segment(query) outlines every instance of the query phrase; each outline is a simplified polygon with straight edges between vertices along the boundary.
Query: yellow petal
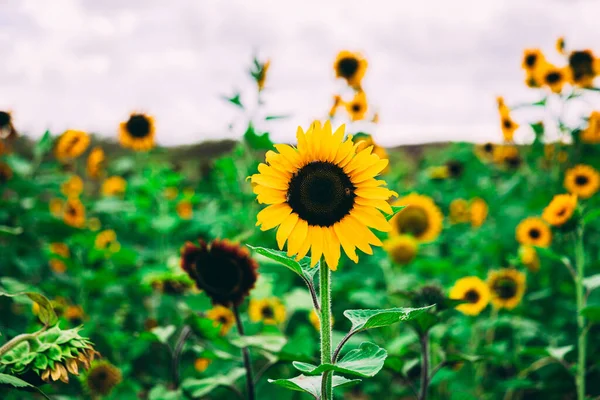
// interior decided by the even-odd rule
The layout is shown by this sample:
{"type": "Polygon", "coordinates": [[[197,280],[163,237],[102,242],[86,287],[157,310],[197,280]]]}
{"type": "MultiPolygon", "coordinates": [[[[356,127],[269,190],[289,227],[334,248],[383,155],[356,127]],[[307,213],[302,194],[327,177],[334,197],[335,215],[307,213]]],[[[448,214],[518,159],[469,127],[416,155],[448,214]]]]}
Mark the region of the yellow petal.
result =
{"type": "Polygon", "coordinates": [[[378,187],[374,188],[357,188],[354,193],[358,196],[371,199],[387,200],[396,193],[384,187],[378,187]]]}
{"type": "Polygon", "coordinates": [[[322,230],[320,226],[309,226],[309,236],[311,236],[312,245],[311,252],[311,267],[314,267],[321,257],[323,250],[323,234],[322,230]]]}
{"type": "Polygon", "coordinates": [[[389,160],[385,159],[379,159],[377,162],[364,170],[356,174],[356,170],[352,175],[351,179],[353,183],[359,183],[366,180],[370,179],[377,175],[387,167],[389,160]]]}
{"type": "Polygon", "coordinates": [[[360,197],[355,197],[355,203],[361,205],[370,207],[374,207],[388,214],[392,214],[393,210],[389,203],[385,200],[371,199],[360,197]]]}
{"type": "Polygon", "coordinates": [[[352,209],[351,214],[359,221],[366,226],[371,227],[383,232],[389,232],[392,228],[390,224],[383,216],[380,212],[374,209],[367,207],[357,205],[352,209]]]}
{"type": "MultiPolygon", "coordinates": [[[[330,227],[325,229],[324,230],[324,254],[326,262],[329,268],[333,271],[337,270],[339,262],[340,256],[340,244],[339,240],[336,235],[334,230],[330,227]]],[[[322,268],[326,267],[323,264],[321,267],[322,268]]]]}
{"type": "Polygon", "coordinates": [[[299,218],[298,222],[290,235],[288,239],[287,248],[287,254],[290,258],[293,255],[297,254],[300,248],[304,242],[308,233],[308,225],[306,221],[300,218],[299,218]]]}
{"type": "Polygon", "coordinates": [[[282,250],[285,243],[296,225],[298,218],[298,214],[292,212],[285,218],[279,227],[277,231],[276,238],[279,249],[282,250]]]}
{"type": "Polygon", "coordinates": [[[300,247],[300,248],[296,257],[296,261],[300,260],[307,255],[308,252],[311,247],[311,239],[310,235],[306,235],[304,242],[300,247]]]}
{"type": "Polygon", "coordinates": [[[377,246],[382,246],[383,244],[379,238],[366,226],[357,219],[351,214],[345,217],[344,220],[349,225],[351,230],[357,232],[357,236],[358,235],[369,244],[377,246]]]}
{"type": "Polygon", "coordinates": [[[257,218],[257,226],[262,224],[261,230],[265,231],[273,228],[281,223],[292,211],[292,210],[286,202],[282,204],[271,205],[267,207],[258,213],[257,218]]]}
{"type": "Polygon", "coordinates": [[[300,163],[301,158],[298,152],[290,146],[289,145],[281,144],[276,144],[275,147],[284,158],[293,164],[296,169],[300,163]]]}
{"type": "Polygon", "coordinates": [[[336,234],[344,251],[350,259],[356,263],[358,262],[358,257],[355,251],[355,247],[351,240],[347,237],[353,233],[347,232],[341,224],[342,223],[338,222],[333,227],[336,234]]]}
{"type": "Polygon", "coordinates": [[[251,175],[251,182],[262,185],[268,187],[281,190],[287,190],[289,185],[287,180],[283,178],[277,178],[267,175],[257,174],[251,175]]]}

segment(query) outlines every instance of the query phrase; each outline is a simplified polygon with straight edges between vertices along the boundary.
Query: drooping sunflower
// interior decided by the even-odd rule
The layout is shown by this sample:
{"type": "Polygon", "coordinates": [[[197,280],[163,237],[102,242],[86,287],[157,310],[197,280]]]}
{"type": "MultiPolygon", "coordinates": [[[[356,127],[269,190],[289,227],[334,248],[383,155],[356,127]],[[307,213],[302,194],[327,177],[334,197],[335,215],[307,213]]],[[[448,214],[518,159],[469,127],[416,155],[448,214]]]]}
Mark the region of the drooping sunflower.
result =
{"type": "Polygon", "coordinates": [[[94,179],[98,178],[103,174],[105,161],[106,160],[104,150],[98,146],[91,150],[87,160],[87,172],[88,176],[94,179]]]}
{"type": "Polygon", "coordinates": [[[120,249],[120,245],[117,240],[117,236],[115,231],[111,229],[107,230],[103,230],[96,235],[95,242],[95,248],[101,251],[118,252],[120,249]]]}
{"type": "MultiPolygon", "coordinates": [[[[354,136],[354,140],[356,144],[356,151],[357,153],[373,145],[372,154],[376,155],[381,159],[389,159],[389,155],[384,147],[380,146],[374,141],[373,136],[368,134],[361,133],[354,136]]],[[[381,172],[381,174],[389,173],[390,168],[389,163],[381,172]]]]}
{"type": "Polygon", "coordinates": [[[333,99],[333,104],[328,114],[329,118],[334,118],[336,114],[338,109],[342,104],[343,103],[342,100],[341,96],[337,95],[335,95],[333,99]]]}
{"type": "Polygon", "coordinates": [[[105,196],[110,196],[123,195],[125,192],[127,184],[127,181],[121,177],[117,176],[112,176],[105,179],[102,185],[102,194],[105,196]]]}
{"type": "MultiPolygon", "coordinates": [[[[313,308],[309,314],[309,320],[312,325],[318,333],[320,330],[320,317],[314,309],[313,308]]],[[[334,318],[332,314],[331,319],[331,325],[333,328],[334,322],[334,318]]]]}
{"type": "Polygon", "coordinates": [[[85,208],[79,198],[75,197],[70,197],[64,204],[63,212],[62,214],[63,220],[67,225],[78,228],[82,228],[85,224],[85,208]]]}
{"type": "Polygon", "coordinates": [[[574,213],[577,206],[577,196],[573,194],[561,194],[559,195],[555,195],[549,205],[543,210],[542,217],[547,223],[553,226],[562,226],[570,220],[574,213]]]}
{"type": "Polygon", "coordinates": [[[221,306],[216,306],[210,310],[206,311],[206,317],[212,320],[215,327],[220,326],[220,335],[224,336],[228,333],[235,323],[235,317],[233,313],[229,308],[221,306]]]}
{"type": "Polygon", "coordinates": [[[181,250],[181,267],[195,282],[198,289],[205,291],[215,305],[234,306],[239,306],[254,286],[257,279],[257,271],[258,265],[255,260],[251,258],[248,249],[226,240],[214,240],[209,244],[199,239],[199,247],[188,241],[181,250]]]}
{"type": "Polygon", "coordinates": [[[0,111],[0,139],[12,139],[16,137],[17,133],[12,123],[12,117],[10,112],[6,111],[0,111]]]}
{"type": "Polygon", "coordinates": [[[343,78],[347,81],[348,85],[356,88],[360,87],[368,65],[367,60],[363,58],[361,54],[344,50],[339,53],[334,63],[334,68],[337,78],[343,78]]]}
{"type": "Polygon", "coordinates": [[[564,187],[571,193],[576,195],[581,198],[586,199],[594,195],[600,189],[600,174],[592,166],[580,164],[566,171],[564,182],[564,187]]]}
{"type": "Polygon", "coordinates": [[[109,394],[115,387],[121,383],[122,379],[122,375],[120,369],[119,369],[107,361],[100,361],[93,363],[93,364],[85,376],[83,381],[87,392],[94,397],[105,396],[109,394]]]}
{"type": "Polygon", "coordinates": [[[355,94],[354,98],[350,101],[345,103],[346,109],[352,121],[358,121],[364,119],[368,108],[367,98],[365,92],[360,91],[355,94]]]}
{"type": "Polygon", "coordinates": [[[125,121],[120,124],[119,135],[119,140],[122,146],[136,151],[147,151],[151,149],[155,146],[155,125],[154,118],[142,113],[132,113],[127,121],[125,121]]]}
{"type": "Polygon", "coordinates": [[[0,162],[0,184],[4,184],[8,182],[13,176],[13,172],[9,165],[3,162],[0,162]]]}
{"type": "Polygon", "coordinates": [[[466,199],[458,198],[460,199],[455,199],[451,202],[449,208],[450,212],[449,218],[450,216],[450,222],[454,224],[462,223],[466,223],[470,221],[469,207],[469,203],[466,199]]]}
{"type": "Polygon", "coordinates": [[[505,268],[497,271],[490,271],[487,282],[491,295],[491,301],[495,308],[500,308],[513,309],[520,303],[525,292],[526,282],[525,274],[512,268],[505,268]]]}
{"type": "Polygon", "coordinates": [[[70,178],[61,185],[61,192],[67,197],[78,197],[82,193],[83,189],[83,181],[80,177],[76,175],[72,175],[70,178]]]}
{"type": "Polygon", "coordinates": [[[202,357],[200,357],[196,359],[194,363],[194,367],[197,372],[202,373],[208,368],[212,361],[211,359],[202,357]]]}
{"type": "Polygon", "coordinates": [[[542,247],[546,247],[550,246],[552,239],[552,233],[549,227],[543,219],[538,217],[528,217],[520,222],[516,229],[516,238],[519,243],[523,245],[528,245],[542,247]]]}
{"type": "Polygon", "coordinates": [[[266,164],[259,164],[259,174],[252,175],[251,182],[259,203],[270,205],[257,215],[257,224],[264,231],[279,226],[276,237],[280,249],[287,243],[288,255],[302,258],[311,250],[312,266],[323,256],[331,270],[337,269],[340,253],[340,245],[351,260],[358,263],[357,248],[368,254],[372,254],[371,245],[382,246],[381,242],[368,228],[372,228],[382,231],[391,231],[391,226],[380,211],[391,213],[392,209],[387,200],[398,194],[384,187],[385,182],[374,178],[387,166],[388,162],[371,153],[372,146],[357,153],[351,136],[344,141],[344,126],[339,127],[333,134],[329,120],[322,126],[320,122],[315,122],[306,133],[300,127],[297,132],[298,148],[285,145],[276,145],[277,152],[269,151],[266,155],[266,164]]]}
{"type": "Polygon", "coordinates": [[[63,163],[74,159],[83,154],[90,144],[90,138],[88,134],[79,130],[68,130],[59,137],[54,150],[56,158],[63,163]]]}
{"type": "Polygon", "coordinates": [[[588,119],[588,126],[581,133],[580,137],[582,142],[590,144],[596,144],[600,143],[600,111],[593,111],[590,115],[588,119]]]}
{"type": "Polygon", "coordinates": [[[488,213],[488,206],[486,202],[481,198],[475,198],[471,200],[469,207],[469,219],[472,227],[476,228],[481,226],[485,221],[487,217],[488,213]]]}
{"type": "Polygon", "coordinates": [[[251,299],[249,306],[249,316],[251,321],[256,322],[262,321],[264,324],[273,325],[277,325],[283,323],[286,318],[286,311],[285,307],[278,298],[268,298],[266,299],[251,299]]]}
{"type": "Polygon", "coordinates": [[[564,85],[570,82],[570,70],[566,67],[559,68],[547,62],[540,70],[539,75],[539,79],[542,85],[547,86],[552,92],[556,93],[560,93],[563,89],[564,85]]]}
{"type": "Polygon", "coordinates": [[[182,200],[176,204],[176,211],[180,218],[188,220],[192,218],[193,214],[193,207],[192,203],[188,200],[182,200]]]}
{"type": "Polygon", "coordinates": [[[540,268],[540,260],[536,250],[533,246],[522,245],[519,249],[519,258],[522,264],[532,272],[537,272],[540,268]]]}
{"type": "Polygon", "coordinates": [[[384,242],[383,247],[393,262],[400,265],[407,265],[416,257],[418,250],[418,242],[412,235],[399,235],[397,236],[392,236],[384,242]]]}
{"type": "Polygon", "coordinates": [[[442,229],[443,215],[439,208],[430,197],[423,195],[412,193],[396,201],[393,205],[400,206],[407,206],[396,214],[390,221],[392,228],[392,235],[409,234],[420,242],[430,242],[435,240],[439,235],[442,229]]]}
{"type": "Polygon", "coordinates": [[[456,300],[465,300],[466,302],[456,306],[456,309],[464,314],[473,316],[478,314],[486,308],[490,300],[490,291],[487,284],[479,278],[475,276],[470,276],[459,279],[450,290],[449,297],[456,300]]]}
{"type": "Polygon", "coordinates": [[[583,50],[581,51],[573,51],[569,56],[569,66],[572,78],[574,84],[580,87],[591,87],[596,74],[594,67],[594,62],[595,58],[591,50],[583,50]]]}

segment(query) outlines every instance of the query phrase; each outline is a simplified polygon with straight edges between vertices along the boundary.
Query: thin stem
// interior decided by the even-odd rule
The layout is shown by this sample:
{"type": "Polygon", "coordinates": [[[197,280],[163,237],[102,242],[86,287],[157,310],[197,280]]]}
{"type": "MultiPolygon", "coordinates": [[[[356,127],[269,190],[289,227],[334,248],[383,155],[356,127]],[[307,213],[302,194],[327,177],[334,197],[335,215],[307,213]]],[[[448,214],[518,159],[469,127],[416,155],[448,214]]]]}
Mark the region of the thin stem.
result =
{"type": "Polygon", "coordinates": [[[30,334],[27,333],[18,335],[13,338],[0,347],[0,357],[9,351],[23,341],[30,340],[34,339],[46,330],[47,325],[40,330],[34,333],[30,334]]]}
{"type": "MultiPolygon", "coordinates": [[[[321,306],[320,321],[321,347],[321,364],[332,363],[332,332],[331,325],[330,270],[323,262],[321,262],[320,271],[320,302],[321,306]]],[[[332,381],[329,372],[323,372],[321,389],[322,395],[322,400],[332,400],[332,381]]]]}
{"type": "Polygon", "coordinates": [[[348,332],[344,338],[342,339],[336,348],[333,354],[332,359],[332,361],[333,365],[337,361],[339,354],[341,351],[343,347],[352,336],[357,333],[361,332],[361,330],[355,330],[357,331],[352,331],[348,332]]]}
{"type": "Polygon", "coordinates": [[[445,361],[441,361],[437,366],[433,368],[430,374],[429,378],[430,382],[439,370],[440,370],[447,365],[447,362],[445,361]]]}
{"type": "Polygon", "coordinates": [[[183,328],[177,341],[173,352],[172,359],[172,375],[173,383],[177,388],[179,385],[179,367],[181,356],[185,343],[187,339],[191,333],[191,328],[187,325],[183,327],[183,328]]]}
{"type": "MultiPolygon", "coordinates": [[[[250,355],[247,347],[242,347],[242,352],[244,367],[246,370],[247,396],[248,400],[255,400],[255,394],[254,383],[250,355]]],[[[242,322],[240,316],[239,310],[237,306],[233,306],[233,310],[239,335],[243,337],[244,335],[244,330],[242,322]]]]}
{"type": "Polygon", "coordinates": [[[585,324],[585,320],[581,313],[585,305],[585,289],[583,284],[585,265],[585,256],[583,239],[584,233],[584,229],[581,224],[577,229],[575,256],[576,271],[577,273],[575,282],[576,290],[577,312],[578,340],[578,359],[576,380],[577,392],[577,400],[585,400],[586,354],[586,340],[587,332],[585,324]]]}
{"type": "Polygon", "coordinates": [[[428,391],[429,381],[429,333],[427,332],[419,336],[420,341],[422,357],[421,374],[421,386],[420,391],[419,400],[426,400],[428,391]]]}
{"type": "Polygon", "coordinates": [[[321,310],[319,302],[314,285],[310,280],[306,279],[303,278],[308,288],[312,298],[314,308],[318,315],[319,313],[320,315],[321,310]]]}

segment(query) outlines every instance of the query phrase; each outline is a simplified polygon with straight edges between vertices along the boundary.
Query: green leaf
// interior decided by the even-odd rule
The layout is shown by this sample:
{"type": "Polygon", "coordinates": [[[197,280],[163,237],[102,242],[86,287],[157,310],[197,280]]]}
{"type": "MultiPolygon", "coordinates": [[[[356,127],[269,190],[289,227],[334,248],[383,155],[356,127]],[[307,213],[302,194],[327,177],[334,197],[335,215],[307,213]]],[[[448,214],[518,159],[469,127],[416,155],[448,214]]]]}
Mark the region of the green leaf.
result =
{"type": "Polygon", "coordinates": [[[328,363],[317,366],[307,363],[297,362],[293,362],[293,366],[301,372],[310,375],[320,375],[327,371],[333,371],[343,374],[355,375],[366,378],[375,376],[380,371],[384,364],[387,355],[387,351],[372,343],[368,342],[363,342],[358,349],[351,350],[339,361],[335,364],[328,363]]]}
{"type": "Polygon", "coordinates": [[[16,236],[22,234],[23,232],[23,228],[21,227],[12,227],[1,225],[0,226],[0,233],[5,234],[16,236]]]}
{"type": "Polygon", "coordinates": [[[151,331],[157,338],[161,343],[166,344],[171,336],[176,331],[176,327],[173,325],[167,325],[169,326],[161,327],[156,327],[151,330],[151,331]]]}
{"type": "Polygon", "coordinates": [[[17,388],[21,388],[28,387],[33,388],[35,387],[31,384],[21,379],[11,375],[5,374],[0,373],[0,384],[5,384],[10,385],[17,388]]]}
{"type": "MultiPolygon", "coordinates": [[[[304,392],[310,394],[317,399],[321,397],[321,386],[322,376],[310,376],[300,375],[296,377],[289,379],[268,380],[268,382],[291,390],[304,392]]],[[[334,388],[338,388],[352,386],[357,384],[362,380],[357,379],[350,380],[339,376],[333,376],[332,384],[334,388]]]]}
{"type": "Polygon", "coordinates": [[[574,345],[567,345],[569,346],[557,347],[552,347],[550,346],[546,348],[548,355],[556,359],[561,361],[564,360],[564,356],[573,349],[574,345]]]}
{"type": "Polygon", "coordinates": [[[241,94],[238,92],[236,92],[232,97],[224,96],[222,96],[222,98],[231,103],[243,109],[244,109],[244,107],[241,101],[241,97],[240,99],[241,94]]]}
{"type": "Polygon", "coordinates": [[[162,215],[152,219],[152,227],[157,231],[161,233],[168,233],[172,231],[176,227],[179,222],[179,219],[169,215],[162,215]]]}
{"type": "Polygon", "coordinates": [[[591,322],[595,323],[600,322],[600,305],[590,305],[588,306],[587,306],[581,310],[581,315],[583,316],[591,322]]]}
{"type": "Polygon", "coordinates": [[[257,253],[285,266],[306,280],[311,281],[318,270],[321,262],[317,262],[314,268],[310,268],[310,257],[305,257],[299,261],[296,261],[294,257],[288,257],[285,252],[266,248],[247,245],[250,248],[257,253]]]}
{"type": "Polygon", "coordinates": [[[290,117],[289,115],[274,115],[270,116],[266,116],[265,119],[265,120],[270,121],[268,120],[273,120],[286,119],[290,117]]]}
{"type": "Polygon", "coordinates": [[[386,220],[390,220],[399,212],[407,206],[391,206],[393,212],[390,214],[386,215],[386,220]]]}
{"type": "Polygon", "coordinates": [[[446,361],[449,362],[455,362],[459,361],[466,362],[464,361],[473,363],[479,361],[483,359],[483,357],[475,355],[473,355],[462,353],[451,353],[453,354],[448,354],[446,357],[446,361]]]}
{"type": "Polygon", "coordinates": [[[600,217],[600,209],[595,209],[589,212],[590,213],[585,214],[582,220],[584,224],[587,224],[593,221],[599,217],[600,217]]]}
{"type": "Polygon", "coordinates": [[[590,292],[600,287],[600,274],[597,274],[583,279],[583,284],[587,289],[590,292]]]}
{"type": "Polygon", "coordinates": [[[46,131],[42,137],[38,141],[35,145],[33,150],[34,158],[38,159],[51,150],[53,145],[53,141],[51,136],[50,131],[46,131]]]}
{"type": "Polygon", "coordinates": [[[233,386],[238,379],[245,375],[245,368],[235,368],[226,375],[219,375],[203,379],[193,379],[189,378],[183,381],[181,385],[184,391],[190,394],[194,398],[199,398],[207,395],[219,386],[233,386]]]}
{"type": "Polygon", "coordinates": [[[245,140],[252,149],[259,150],[269,150],[273,149],[274,145],[269,136],[268,131],[261,134],[257,133],[252,123],[250,122],[244,135],[245,140]]]}
{"type": "Polygon", "coordinates": [[[0,289],[0,296],[14,297],[17,296],[24,295],[28,297],[39,305],[38,317],[43,324],[47,326],[53,325],[58,322],[58,318],[51,303],[46,297],[41,294],[34,292],[20,292],[12,294],[7,293],[0,289]]]}
{"type": "Polygon", "coordinates": [[[281,350],[287,342],[287,339],[283,336],[267,335],[255,336],[243,336],[237,337],[230,339],[230,343],[239,348],[246,347],[253,347],[265,350],[272,353],[277,353],[281,351],[281,350]]]}
{"type": "Polygon", "coordinates": [[[535,246],[535,249],[538,253],[539,254],[548,258],[566,265],[570,263],[570,261],[568,257],[559,255],[549,248],[539,247],[535,246]]]}
{"type": "Polygon", "coordinates": [[[416,308],[397,308],[374,310],[347,310],[343,312],[344,316],[350,320],[352,324],[352,330],[354,331],[388,326],[398,322],[414,320],[417,317],[422,313],[429,310],[434,306],[426,306],[428,307],[416,308]]]}

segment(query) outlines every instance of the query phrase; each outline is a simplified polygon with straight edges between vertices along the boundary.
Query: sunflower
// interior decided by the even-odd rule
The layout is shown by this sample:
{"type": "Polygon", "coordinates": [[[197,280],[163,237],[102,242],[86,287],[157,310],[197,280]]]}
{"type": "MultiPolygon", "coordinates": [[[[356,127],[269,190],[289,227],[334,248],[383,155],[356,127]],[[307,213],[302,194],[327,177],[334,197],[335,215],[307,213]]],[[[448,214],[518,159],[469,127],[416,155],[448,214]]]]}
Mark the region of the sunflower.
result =
{"type": "Polygon", "coordinates": [[[371,153],[371,146],[357,153],[351,136],[344,141],[344,125],[332,133],[331,125],[328,120],[323,126],[316,121],[306,133],[300,127],[297,132],[298,144],[297,149],[287,145],[275,145],[279,153],[269,151],[266,155],[266,164],[259,164],[259,174],[252,175],[251,180],[259,203],[270,204],[257,215],[257,224],[264,231],[279,226],[276,237],[280,249],[287,243],[287,253],[302,258],[312,249],[311,255],[313,267],[323,254],[330,269],[337,269],[340,256],[340,245],[351,260],[359,262],[355,248],[372,255],[371,245],[382,246],[381,242],[368,228],[374,228],[381,231],[391,231],[391,226],[379,210],[389,214],[393,212],[387,200],[397,194],[383,186],[386,182],[374,179],[376,175],[387,167],[388,162],[371,153]]]}
{"type": "Polygon", "coordinates": [[[0,139],[12,139],[16,137],[17,133],[12,123],[12,117],[10,112],[6,111],[0,111],[0,139]]]}
{"type": "Polygon", "coordinates": [[[50,268],[56,273],[61,274],[65,272],[67,268],[64,259],[68,259],[70,256],[70,251],[67,245],[63,243],[56,242],[50,244],[50,252],[53,257],[49,261],[50,268]],[[58,258],[55,257],[58,256],[58,258]]]}
{"type": "Polygon", "coordinates": [[[62,274],[66,272],[67,268],[67,267],[64,261],[59,259],[50,259],[49,262],[50,269],[55,273],[58,274],[62,274]]]}
{"type": "Polygon", "coordinates": [[[256,281],[258,264],[250,256],[248,249],[226,240],[215,240],[209,244],[199,239],[199,247],[188,241],[181,250],[181,267],[195,282],[198,289],[205,291],[215,305],[234,306],[239,306],[254,286],[256,281]]]}
{"type": "Polygon", "coordinates": [[[561,68],[555,66],[551,64],[547,63],[539,72],[540,80],[541,83],[549,88],[552,92],[556,93],[560,93],[562,90],[564,85],[570,81],[570,76],[569,69],[565,67],[561,68]]]}
{"type": "Polygon", "coordinates": [[[538,69],[542,65],[546,62],[545,57],[539,48],[533,49],[525,49],[522,62],[522,67],[527,73],[532,73],[538,69]]]}
{"type": "Polygon", "coordinates": [[[113,176],[104,180],[102,187],[102,194],[105,196],[112,196],[121,195],[125,193],[126,188],[127,184],[126,180],[121,177],[117,176],[113,176]]]}
{"type": "Polygon", "coordinates": [[[488,162],[493,160],[496,148],[495,144],[491,142],[488,142],[483,144],[475,146],[475,151],[474,151],[476,155],[481,161],[488,162]]]}
{"type": "Polygon", "coordinates": [[[418,243],[414,237],[410,235],[399,235],[397,236],[393,236],[383,243],[383,247],[390,257],[396,264],[403,265],[409,264],[416,256],[418,251],[418,243]]]}
{"type": "Polygon", "coordinates": [[[457,178],[461,176],[463,174],[464,170],[464,165],[461,161],[455,160],[450,160],[445,163],[445,165],[448,171],[449,176],[453,178],[457,178]]]}
{"type": "Polygon", "coordinates": [[[519,243],[523,245],[528,245],[542,247],[549,247],[552,240],[552,232],[544,220],[538,217],[528,217],[520,222],[516,229],[516,238],[519,243]]]}
{"type": "Polygon", "coordinates": [[[194,363],[194,367],[197,372],[202,373],[208,368],[212,361],[211,359],[200,357],[202,358],[197,358],[194,363]]]}
{"type": "Polygon", "coordinates": [[[412,193],[396,201],[393,205],[406,207],[396,214],[390,221],[392,228],[392,235],[409,234],[420,242],[430,242],[435,240],[439,235],[442,229],[443,215],[438,207],[430,197],[423,195],[412,193]]]}
{"type": "Polygon", "coordinates": [[[514,138],[515,131],[519,128],[519,124],[514,121],[509,114],[500,113],[501,122],[501,126],[503,137],[505,142],[512,142],[514,138]]]}
{"type": "MultiPolygon", "coordinates": [[[[372,150],[372,154],[377,155],[381,160],[385,159],[389,160],[389,156],[385,148],[377,144],[374,140],[372,135],[366,134],[360,134],[354,135],[354,139],[356,144],[356,151],[359,152],[369,147],[369,146],[373,146],[372,150]]],[[[380,172],[383,174],[389,172],[390,168],[389,164],[380,172]]]]}
{"type": "Polygon", "coordinates": [[[428,168],[427,172],[431,180],[440,181],[447,179],[450,175],[448,169],[449,168],[445,165],[441,166],[433,166],[428,168]]]}
{"type": "Polygon", "coordinates": [[[484,199],[479,198],[475,198],[471,200],[469,207],[469,219],[472,227],[476,228],[481,226],[485,221],[488,215],[488,211],[489,209],[487,204],[484,199]]]}
{"type": "Polygon", "coordinates": [[[346,109],[352,121],[358,121],[364,119],[366,113],[368,108],[368,105],[365,92],[360,91],[355,94],[354,98],[350,101],[345,103],[346,109]]]}
{"type": "Polygon", "coordinates": [[[122,375],[120,369],[119,369],[107,361],[98,361],[100,362],[93,363],[90,369],[84,377],[84,385],[87,391],[94,397],[105,396],[109,394],[115,387],[121,383],[122,379],[122,375]]]}
{"type": "Polygon", "coordinates": [[[75,325],[81,325],[85,317],[84,309],[80,306],[75,305],[71,305],[67,306],[63,313],[63,317],[75,325]]]}
{"type": "Polygon", "coordinates": [[[132,113],[127,121],[125,121],[120,124],[119,135],[119,141],[124,148],[129,148],[135,151],[147,151],[151,149],[155,146],[155,123],[153,117],[140,113],[132,113]]]}
{"type": "Polygon", "coordinates": [[[522,163],[522,160],[519,151],[517,147],[513,145],[503,145],[495,147],[494,156],[494,161],[499,165],[506,168],[512,169],[516,169],[520,167],[522,163]]]}
{"type": "Polygon", "coordinates": [[[67,225],[78,228],[82,228],[85,224],[85,207],[79,199],[80,198],[72,197],[65,202],[62,214],[63,220],[67,225]]]}
{"type": "Polygon", "coordinates": [[[87,225],[89,229],[90,230],[94,232],[100,230],[101,226],[101,222],[98,218],[94,217],[88,220],[88,224],[87,225]]]}
{"type": "Polygon", "coordinates": [[[176,211],[180,218],[188,220],[192,218],[193,214],[193,208],[192,203],[188,200],[181,200],[183,201],[178,202],[176,207],[176,211]]]}
{"type": "MultiPolygon", "coordinates": [[[[314,309],[309,313],[309,320],[317,332],[321,331],[320,330],[320,317],[314,309]]],[[[331,326],[333,327],[335,321],[333,315],[331,317],[331,326]]]]}
{"type": "Polygon", "coordinates": [[[88,134],[82,131],[76,130],[68,130],[59,137],[54,150],[56,158],[61,162],[65,162],[79,157],[88,147],[90,143],[90,138],[88,134]]]}
{"type": "Polygon", "coordinates": [[[267,299],[251,299],[249,306],[249,316],[251,321],[256,322],[262,321],[264,323],[270,325],[277,325],[283,323],[286,317],[286,311],[285,307],[278,298],[269,298],[267,299]]]}
{"type": "Polygon", "coordinates": [[[581,198],[586,199],[594,195],[600,187],[600,174],[592,167],[587,165],[579,164],[566,171],[564,182],[564,187],[571,193],[576,195],[581,198]]]}
{"type": "Polygon", "coordinates": [[[268,71],[270,66],[270,60],[268,60],[262,64],[259,64],[259,69],[255,76],[255,78],[258,88],[259,92],[263,90],[265,85],[266,80],[268,71]]]}
{"type": "Polygon", "coordinates": [[[0,163],[0,184],[2,184],[6,183],[12,178],[13,174],[13,172],[9,165],[5,163],[1,162],[0,163]]]}
{"type": "Polygon", "coordinates": [[[368,64],[366,60],[358,53],[354,53],[344,50],[339,53],[334,63],[334,69],[337,77],[345,78],[349,86],[356,88],[360,88],[362,80],[365,74],[368,64]]]}
{"type": "Polygon", "coordinates": [[[555,47],[558,53],[560,54],[565,55],[565,49],[566,47],[565,42],[565,38],[561,36],[561,37],[558,38],[555,44],[555,47]]]}
{"type": "Polygon", "coordinates": [[[580,87],[591,87],[596,74],[594,67],[594,62],[595,58],[593,54],[590,50],[585,50],[581,51],[573,51],[569,56],[569,66],[572,78],[574,84],[580,87]]]}
{"type": "Polygon", "coordinates": [[[64,206],[64,200],[63,200],[59,198],[54,198],[50,200],[49,205],[49,210],[50,212],[54,217],[61,218],[63,214],[64,206]]]}
{"type": "Polygon", "coordinates": [[[100,147],[96,147],[90,151],[87,161],[87,172],[88,176],[95,179],[99,178],[102,174],[104,169],[105,159],[105,155],[104,150],[100,147]]]}
{"type": "Polygon", "coordinates": [[[486,308],[490,300],[490,291],[487,284],[479,278],[475,276],[470,276],[459,279],[450,290],[449,297],[456,300],[463,300],[466,302],[456,306],[456,309],[464,314],[473,316],[479,314],[482,310],[486,308]]]}
{"type": "Polygon", "coordinates": [[[588,120],[588,126],[581,133],[581,141],[585,143],[592,144],[596,144],[600,143],[600,111],[595,111],[591,113],[591,114],[588,120]]]}
{"type": "Polygon", "coordinates": [[[467,200],[459,198],[452,201],[449,207],[450,211],[450,215],[449,215],[451,223],[456,224],[461,223],[465,223],[469,222],[470,218],[469,211],[469,204],[467,200]]]}
{"type": "Polygon", "coordinates": [[[229,308],[221,306],[216,306],[210,310],[206,311],[206,317],[212,320],[215,327],[220,326],[220,335],[225,336],[235,323],[235,317],[233,313],[229,308]]]}
{"type": "Polygon", "coordinates": [[[533,246],[522,245],[519,249],[519,258],[522,264],[526,267],[532,272],[537,272],[540,268],[540,260],[536,250],[533,246]]]}
{"type": "Polygon", "coordinates": [[[98,250],[105,251],[116,252],[120,249],[120,245],[117,240],[117,236],[115,230],[103,230],[96,235],[95,242],[95,248],[98,250]]]}
{"type": "Polygon", "coordinates": [[[424,307],[432,305],[436,305],[436,310],[441,311],[445,309],[446,305],[446,297],[442,288],[435,284],[429,284],[421,287],[417,290],[412,291],[411,306],[417,308],[424,307]]]}
{"type": "Polygon", "coordinates": [[[82,193],[83,189],[83,181],[78,175],[73,175],[66,181],[61,185],[61,191],[65,196],[70,197],[78,197],[82,193]]]}
{"type": "Polygon", "coordinates": [[[329,112],[329,118],[334,118],[336,114],[338,109],[342,104],[343,103],[342,100],[341,96],[337,95],[335,95],[333,99],[333,104],[329,112]]]}
{"type": "Polygon", "coordinates": [[[541,217],[549,224],[553,226],[562,226],[571,218],[574,213],[577,206],[577,196],[573,194],[562,194],[558,195],[555,195],[551,202],[544,210],[541,217]]]}
{"type": "Polygon", "coordinates": [[[488,278],[487,282],[491,295],[491,301],[495,308],[500,308],[513,309],[520,303],[525,291],[525,283],[526,279],[525,274],[512,268],[506,268],[499,270],[490,272],[488,278]]]}

